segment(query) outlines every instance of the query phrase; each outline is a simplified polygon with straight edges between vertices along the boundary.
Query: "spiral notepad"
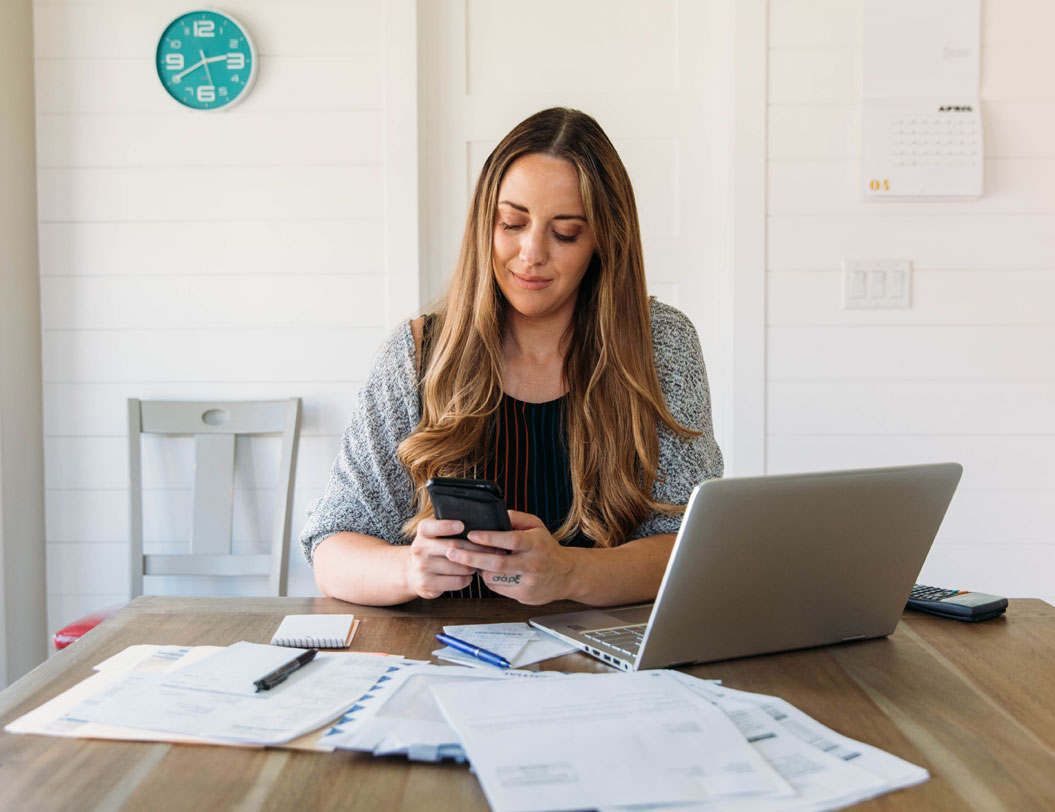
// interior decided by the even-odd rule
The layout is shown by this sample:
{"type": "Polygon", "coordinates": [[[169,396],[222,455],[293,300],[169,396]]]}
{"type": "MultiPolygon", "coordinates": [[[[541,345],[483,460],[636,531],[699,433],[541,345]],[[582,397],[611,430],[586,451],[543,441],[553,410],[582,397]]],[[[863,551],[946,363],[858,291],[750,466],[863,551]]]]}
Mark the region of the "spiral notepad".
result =
{"type": "Polygon", "coordinates": [[[352,614],[337,614],[315,615],[286,615],[271,640],[272,645],[288,646],[303,648],[344,648],[350,644],[358,624],[352,614]]]}

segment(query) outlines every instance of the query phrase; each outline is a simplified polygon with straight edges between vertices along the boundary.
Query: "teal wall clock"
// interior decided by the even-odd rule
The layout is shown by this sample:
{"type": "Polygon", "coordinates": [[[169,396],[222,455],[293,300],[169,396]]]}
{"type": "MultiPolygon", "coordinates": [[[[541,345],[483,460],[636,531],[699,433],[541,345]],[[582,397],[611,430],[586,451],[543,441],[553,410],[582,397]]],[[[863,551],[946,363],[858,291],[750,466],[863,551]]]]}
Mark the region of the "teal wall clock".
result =
{"type": "Polygon", "coordinates": [[[228,15],[219,11],[197,10],[180,15],[167,26],[158,43],[156,54],[156,69],[162,84],[171,97],[184,106],[198,110],[226,110],[246,97],[255,77],[257,65],[256,51],[245,28],[228,15]]]}

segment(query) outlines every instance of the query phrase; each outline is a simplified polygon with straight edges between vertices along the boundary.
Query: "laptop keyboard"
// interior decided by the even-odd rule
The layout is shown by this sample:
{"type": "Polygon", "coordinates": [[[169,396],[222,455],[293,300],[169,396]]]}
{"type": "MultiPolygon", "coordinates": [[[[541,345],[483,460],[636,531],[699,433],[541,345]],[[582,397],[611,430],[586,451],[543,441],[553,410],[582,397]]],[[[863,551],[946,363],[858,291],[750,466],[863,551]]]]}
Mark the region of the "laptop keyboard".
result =
{"type": "Polygon", "coordinates": [[[617,650],[629,656],[636,656],[647,624],[634,625],[583,633],[584,638],[591,641],[601,643],[617,650]]]}

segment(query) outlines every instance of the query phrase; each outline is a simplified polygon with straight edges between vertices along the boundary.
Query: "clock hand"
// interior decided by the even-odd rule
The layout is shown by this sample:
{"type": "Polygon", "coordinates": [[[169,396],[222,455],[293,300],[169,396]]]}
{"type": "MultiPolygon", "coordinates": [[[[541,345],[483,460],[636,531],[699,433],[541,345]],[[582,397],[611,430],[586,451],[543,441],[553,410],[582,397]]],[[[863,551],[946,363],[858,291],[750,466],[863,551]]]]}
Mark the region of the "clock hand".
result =
{"type": "Polygon", "coordinates": [[[208,64],[209,60],[205,56],[203,50],[200,50],[199,53],[201,57],[201,63],[205,68],[209,85],[214,85],[212,78],[208,68],[208,64]]]}
{"type": "Polygon", "coordinates": [[[173,76],[173,80],[179,79],[193,71],[204,64],[203,62],[199,61],[190,67],[179,73],[173,76]]]}

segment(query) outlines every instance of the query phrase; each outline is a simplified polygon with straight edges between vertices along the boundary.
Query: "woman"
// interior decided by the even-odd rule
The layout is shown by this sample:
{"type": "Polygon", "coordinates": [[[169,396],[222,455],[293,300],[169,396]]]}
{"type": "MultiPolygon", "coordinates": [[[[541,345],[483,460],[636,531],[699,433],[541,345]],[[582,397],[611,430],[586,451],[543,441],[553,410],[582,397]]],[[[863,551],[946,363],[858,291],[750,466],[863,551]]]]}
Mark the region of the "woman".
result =
{"type": "Polygon", "coordinates": [[[457,266],[442,311],[401,325],[381,349],[345,435],[325,495],[312,508],[301,540],[320,589],[327,595],[362,604],[389,605],[419,597],[503,595],[531,605],[567,598],[598,606],[654,599],[689,495],[697,482],[722,474],[722,457],[713,437],[707,381],[697,334],[684,314],[647,297],[637,211],[628,175],[610,141],[593,119],[578,111],[555,107],[530,117],[508,134],[486,160],[475,190],[457,266]],[[469,533],[469,541],[446,538],[462,531],[460,523],[434,519],[424,483],[433,475],[495,479],[503,491],[514,530],[469,533]]]}

